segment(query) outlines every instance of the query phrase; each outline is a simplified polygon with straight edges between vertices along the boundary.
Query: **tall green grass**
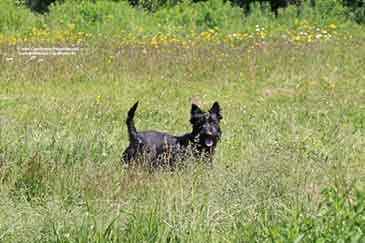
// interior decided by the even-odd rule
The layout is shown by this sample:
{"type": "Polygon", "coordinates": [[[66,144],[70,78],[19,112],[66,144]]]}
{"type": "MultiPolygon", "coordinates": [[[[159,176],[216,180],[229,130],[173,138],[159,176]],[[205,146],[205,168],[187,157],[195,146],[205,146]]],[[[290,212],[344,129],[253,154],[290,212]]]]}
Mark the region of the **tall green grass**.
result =
{"type": "Polygon", "coordinates": [[[216,0],[197,4],[188,3],[159,10],[151,14],[131,8],[125,3],[103,2],[70,2],[52,6],[48,16],[38,16],[8,1],[0,1],[0,24],[2,35],[23,35],[34,28],[63,29],[74,23],[76,31],[94,32],[97,37],[74,56],[55,56],[33,57],[18,55],[16,48],[0,47],[0,242],[314,242],[364,242],[365,224],[364,203],[365,161],[365,86],[363,29],[343,18],[343,9],[322,0],[315,9],[305,8],[298,18],[296,9],[290,7],[275,18],[266,9],[255,6],[251,16],[243,16],[238,9],[216,0]],[[154,129],[179,134],[190,131],[189,116],[191,99],[197,101],[206,109],[217,99],[223,107],[222,138],[215,156],[214,167],[208,170],[193,159],[186,160],[187,168],[173,171],[124,170],[118,158],[128,143],[125,119],[127,110],[137,99],[140,103],[135,119],[138,130],[154,129]],[[213,43],[184,47],[180,45],[163,46],[121,45],[114,35],[129,34],[136,36],[174,33],[183,36],[217,27],[221,32],[255,31],[256,24],[280,35],[303,22],[316,26],[336,24],[338,31],[350,32],[354,38],[337,38],[310,43],[294,43],[280,39],[232,47],[213,43]],[[26,25],[17,25],[18,21],[26,21],[26,25]]]}
{"type": "Polygon", "coordinates": [[[15,59],[0,58],[2,69],[0,76],[0,241],[5,242],[259,242],[267,241],[278,242],[349,241],[360,242],[364,240],[364,137],[365,127],[363,58],[365,50],[359,39],[346,41],[330,41],[312,44],[289,44],[281,41],[257,47],[198,46],[189,49],[170,47],[158,49],[150,47],[140,48],[129,46],[122,49],[112,41],[90,45],[76,56],[31,58],[18,56],[9,49],[3,49],[15,59]],[[213,169],[207,170],[193,160],[188,160],[189,168],[176,171],[159,171],[152,174],[143,170],[123,171],[118,158],[128,142],[124,121],[128,108],[137,100],[142,101],[135,118],[138,130],[153,129],[179,134],[189,131],[189,111],[191,98],[199,101],[204,108],[217,99],[221,104],[225,115],[222,123],[223,137],[218,147],[213,169]]]}

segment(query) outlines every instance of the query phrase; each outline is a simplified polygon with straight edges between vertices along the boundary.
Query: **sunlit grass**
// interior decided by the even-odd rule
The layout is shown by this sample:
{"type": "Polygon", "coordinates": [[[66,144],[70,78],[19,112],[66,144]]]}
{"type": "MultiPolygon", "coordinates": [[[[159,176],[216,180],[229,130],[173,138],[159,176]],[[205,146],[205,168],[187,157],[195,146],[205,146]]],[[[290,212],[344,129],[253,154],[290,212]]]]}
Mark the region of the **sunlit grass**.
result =
{"type": "MultiPolygon", "coordinates": [[[[363,31],[361,27],[351,28],[339,21],[307,21],[285,13],[288,19],[275,19],[257,11],[242,24],[230,25],[230,19],[219,18],[227,28],[195,26],[196,22],[188,22],[189,29],[176,26],[156,26],[158,14],[152,17],[132,9],[125,4],[97,1],[97,5],[87,1],[74,7],[75,3],[56,6],[48,17],[23,15],[33,21],[17,31],[2,30],[0,37],[0,242],[211,242],[365,242],[364,190],[365,180],[365,81],[363,31]],[[197,102],[206,109],[215,101],[219,101],[223,110],[222,130],[223,135],[215,155],[214,168],[208,169],[190,158],[185,169],[172,171],[124,170],[120,163],[120,155],[128,143],[125,121],[127,111],[136,100],[141,100],[135,120],[138,130],[158,130],[180,135],[190,130],[189,116],[191,101],[197,102]],[[21,55],[22,48],[49,48],[76,47],[76,55],[21,55]]],[[[231,7],[224,6],[223,10],[222,14],[231,14],[231,7]]]]}
{"type": "MultiPolygon", "coordinates": [[[[149,46],[156,48],[173,45],[174,46],[189,48],[191,46],[211,44],[227,45],[232,46],[238,46],[245,45],[249,43],[265,43],[279,40],[296,43],[313,43],[334,40],[352,39],[352,35],[343,30],[338,31],[336,24],[331,24],[324,28],[316,27],[305,22],[293,29],[289,29],[285,31],[268,30],[256,24],[256,28],[251,32],[243,32],[227,33],[222,31],[218,28],[212,29],[198,33],[192,32],[188,35],[178,35],[158,33],[157,35],[145,34],[143,32],[133,33],[123,33],[108,36],[109,40],[122,45],[149,46]]],[[[89,39],[93,39],[93,34],[79,31],[76,31],[75,24],[70,23],[66,29],[62,30],[53,31],[46,28],[34,28],[28,33],[21,35],[0,35],[0,45],[7,45],[14,46],[18,45],[45,44],[56,44],[60,45],[64,44],[81,45],[87,44],[89,39]]],[[[98,35],[94,39],[98,40],[98,35]]]]}
{"type": "MultiPolygon", "coordinates": [[[[355,239],[363,239],[363,201],[355,188],[362,188],[365,180],[364,161],[364,74],[361,63],[365,52],[364,46],[355,39],[347,41],[337,39],[304,44],[281,39],[270,42],[259,33],[254,42],[244,45],[221,45],[215,42],[189,43],[189,48],[176,44],[161,44],[164,40],[157,39],[158,48],[148,42],[140,44],[125,44],[114,40],[89,42],[76,56],[49,56],[37,57],[19,56],[16,51],[3,46],[7,54],[0,59],[2,70],[0,77],[0,179],[1,183],[0,232],[1,242],[140,242],[144,241],[179,242],[294,241],[301,238],[305,241],[329,240],[334,236],[345,240],[345,231],[355,239]],[[224,110],[223,138],[218,148],[213,169],[207,170],[196,165],[180,171],[149,173],[143,170],[127,172],[120,167],[119,157],[128,142],[124,121],[127,110],[137,100],[142,101],[136,116],[137,129],[154,129],[179,134],[189,131],[189,111],[192,98],[206,108],[217,99],[224,110]]],[[[219,34],[219,30],[211,30],[209,39],[219,34]]],[[[205,35],[197,34],[195,38],[206,39],[205,35]]],[[[268,31],[260,27],[257,32],[268,31]]]]}

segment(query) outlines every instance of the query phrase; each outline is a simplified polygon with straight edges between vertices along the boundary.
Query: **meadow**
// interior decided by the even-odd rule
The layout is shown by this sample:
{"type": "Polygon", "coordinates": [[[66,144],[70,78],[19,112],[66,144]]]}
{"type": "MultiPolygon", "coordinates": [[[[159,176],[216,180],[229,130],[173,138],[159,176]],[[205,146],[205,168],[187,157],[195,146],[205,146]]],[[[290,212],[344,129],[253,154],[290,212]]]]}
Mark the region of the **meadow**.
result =
{"type": "Polygon", "coordinates": [[[300,18],[290,8],[277,19],[263,10],[258,10],[250,16],[242,17],[230,6],[214,9],[214,1],[196,6],[210,12],[211,20],[201,23],[193,7],[163,9],[152,16],[119,3],[94,3],[85,2],[73,8],[71,3],[53,6],[48,16],[34,15],[24,8],[11,6],[6,24],[0,23],[0,242],[365,242],[365,68],[364,27],[338,16],[339,10],[320,16],[308,8],[300,18]],[[175,171],[162,170],[151,173],[143,169],[127,170],[122,168],[119,158],[128,141],[125,119],[127,111],[137,99],[141,101],[135,118],[137,130],[152,129],[181,134],[190,130],[189,116],[192,99],[208,109],[214,101],[219,101],[223,109],[222,136],[212,169],[190,159],[187,168],[175,171]],[[81,47],[75,56],[21,56],[19,50],[24,47],[55,47],[81,47]],[[164,20],[177,12],[191,14],[191,18],[176,16],[169,27],[164,20]],[[100,9],[106,12],[105,16],[95,15],[100,9]],[[26,21],[27,25],[18,25],[15,21],[26,21]],[[238,24],[241,18],[246,18],[243,24],[238,24]]]}

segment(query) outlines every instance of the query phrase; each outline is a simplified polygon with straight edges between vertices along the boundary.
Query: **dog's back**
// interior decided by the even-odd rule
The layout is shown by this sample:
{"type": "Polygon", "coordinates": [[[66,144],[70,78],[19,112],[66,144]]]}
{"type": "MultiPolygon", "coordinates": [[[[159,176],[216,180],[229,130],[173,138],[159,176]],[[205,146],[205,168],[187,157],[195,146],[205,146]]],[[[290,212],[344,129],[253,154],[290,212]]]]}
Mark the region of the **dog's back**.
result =
{"type": "Polygon", "coordinates": [[[147,131],[137,132],[134,122],[134,118],[135,112],[138,106],[138,100],[129,110],[126,122],[128,130],[129,140],[129,145],[122,155],[122,159],[125,164],[128,164],[132,161],[137,159],[139,155],[145,154],[144,155],[148,156],[148,160],[153,161],[157,160],[159,155],[164,153],[168,151],[175,151],[177,143],[177,137],[170,135],[166,133],[155,131],[147,131]]]}

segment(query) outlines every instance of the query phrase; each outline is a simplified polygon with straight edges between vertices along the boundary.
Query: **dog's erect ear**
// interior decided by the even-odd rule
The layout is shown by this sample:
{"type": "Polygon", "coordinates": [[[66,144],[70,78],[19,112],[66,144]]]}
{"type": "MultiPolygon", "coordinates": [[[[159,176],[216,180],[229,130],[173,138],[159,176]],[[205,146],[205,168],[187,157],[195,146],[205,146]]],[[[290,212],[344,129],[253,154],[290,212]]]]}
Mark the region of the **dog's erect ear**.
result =
{"type": "Polygon", "coordinates": [[[191,117],[190,122],[193,124],[198,123],[200,121],[204,114],[204,110],[203,112],[196,104],[192,104],[191,111],[191,117]]]}
{"type": "Polygon", "coordinates": [[[192,118],[194,116],[198,116],[202,114],[204,114],[204,113],[196,104],[192,104],[191,110],[191,114],[192,118]]]}
{"type": "Polygon", "coordinates": [[[221,120],[223,117],[221,113],[221,109],[219,104],[217,101],[215,102],[214,103],[209,111],[209,113],[216,116],[218,120],[221,120]]]}

